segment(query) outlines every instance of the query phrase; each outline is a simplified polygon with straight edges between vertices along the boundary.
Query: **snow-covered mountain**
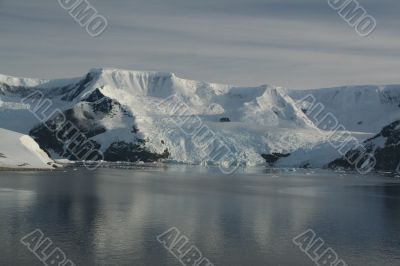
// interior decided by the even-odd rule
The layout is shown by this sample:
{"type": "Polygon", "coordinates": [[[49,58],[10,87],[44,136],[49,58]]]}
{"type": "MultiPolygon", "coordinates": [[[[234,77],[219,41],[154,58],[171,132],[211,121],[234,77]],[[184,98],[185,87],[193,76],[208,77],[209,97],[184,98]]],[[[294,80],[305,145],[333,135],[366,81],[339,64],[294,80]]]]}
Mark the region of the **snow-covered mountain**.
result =
{"type": "Polygon", "coordinates": [[[56,165],[39,146],[31,137],[7,130],[0,128],[0,169],[8,168],[15,169],[53,169],[56,165]]]}
{"type": "MultiPolygon", "coordinates": [[[[375,169],[380,170],[395,170],[400,171],[400,119],[383,128],[380,133],[373,137],[365,141],[363,146],[366,150],[366,152],[373,154],[376,161],[375,169]]],[[[354,168],[354,166],[348,163],[347,159],[339,158],[330,163],[330,167],[335,167],[354,168]]],[[[356,148],[349,151],[346,155],[348,158],[353,157],[358,157],[365,151],[359,148],[356,148]]]]}
{"type": "Polygon", "coordinates": [[[306,164],[321,168],[339,156],[333,149],[327,148],[330,133],[315,127],[313,119],[297,101],[310,92],[351,131],[360,131],[354,134],[361,142],[376,133],[385,125],[399,118],[400,86],[343,88],[306,91],[293,91],[273,86],[241,87],[182,79],[171,73],[133,71],[113,69],[93,69],[80,78],[53,80],[42,80],[11,77],[0,75],[0,127],[30,135],[54,158],[81,159],[69,148],[72,144],[70,138],[60,139],[61,134],[68,135],[65,129],[60,131],[67,119],[81,134],[80,139],[100,152],[106,161],[156,161],[161,159],[178,162],[200,164],[222,164],[224,160],[211,153],[223,147],[242,165],[264,164],[271,154],[292,154],[279,159],[287,166],[301,166],[306,164]]]}
{"type": "MultiPolygon", "coordinates": [[[[381,130],[383,126],[387,125],[400,118],[400,85],[389,85],[387,86],[359,86],[330,88],[307,90],[291,90],[287,92],[294,100],[298,101],[307,97],[307,95],[312,95],[316,101],[324,106],[325,113],[332,112],[335,116],[346,129],[350,131],[371,133],[375,134],[381,130]]],[[[309,116],[310,120],[315,121],[314,116],[309,116]]]]}

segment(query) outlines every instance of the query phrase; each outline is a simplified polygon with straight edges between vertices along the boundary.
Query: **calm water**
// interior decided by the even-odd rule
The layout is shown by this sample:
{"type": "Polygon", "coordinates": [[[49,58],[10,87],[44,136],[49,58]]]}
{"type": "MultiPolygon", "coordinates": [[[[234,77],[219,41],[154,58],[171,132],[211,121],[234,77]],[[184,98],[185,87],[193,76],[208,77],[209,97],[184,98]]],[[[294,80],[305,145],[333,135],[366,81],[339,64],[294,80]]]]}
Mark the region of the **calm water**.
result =
{"type": "Polygon", "coordinates": [[[324,172],[311,173],[299,172],[268,172],[260,170],[228,176],[221,175],[216,171],[193,167],[171,167],[160,169],[102,169],[92,172],[81,169],[69,169],[64,172],[0,172],[0,265],[44,265],[20,242],[20,238],[38,228],[77,265],[180,265],[178,260],[158,243],[156,237],[171,227],[176,227],[216,265],[273,265],[316,265],[292,243],[292,238],[310,228],[331,247],[350,265],[400,265],[400,183],[393,179],[381,177],[362,177],[324,172]]]}

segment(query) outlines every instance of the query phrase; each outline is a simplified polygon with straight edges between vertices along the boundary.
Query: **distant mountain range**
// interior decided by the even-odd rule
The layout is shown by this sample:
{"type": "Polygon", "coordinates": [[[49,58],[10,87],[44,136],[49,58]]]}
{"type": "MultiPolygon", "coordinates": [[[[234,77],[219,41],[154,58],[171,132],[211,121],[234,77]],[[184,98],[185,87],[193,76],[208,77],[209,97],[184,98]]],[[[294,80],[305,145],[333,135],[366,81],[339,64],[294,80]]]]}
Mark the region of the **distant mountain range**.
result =
{"type": "MultiPolygon", "coordinates": [[[[371,146],[371,141],[379,142],[380,152],[377,156],[377,170],[394,170],[400,162],[400,156],[396,147],[393,153],[392,146],[398,146],[399,132],[395,123],[400,120],[400,85],[343,87],[311,90],[293,90],[265,85],[257,87],[241,87],[182,79],[171,73],[146,72],[111,69],[93,69],[80,78],[57,80],[45,80],[21,78],[0,75],[0,128],[30,135],[52,159],[67,158],[80,161],[82,152],[75,148],[83,143],[88,143],[103,155],[92,158],[110,161],[150,162],[160,160],[192,164],[224,164],[228,157],[220,153],[223,147],[237,164],[249,166],[267,164],[272,166],[293,167],[353,167],[339,162],[342,157],[337,148],[342,140],[332,138],[332,129],[320,123],[317,118],[329,113],[335,117],[343,130],[348,132],[361,143],[371,146]],[[69,139],[65,124],[68,120],[77,133],[74,140],[69,139]],[[379,141],[389,127],[395,127],[389,138],[379,141]],[[317,114],[309,107],[318,105],[322,112],[317,114]],[[384,164],[381,160],[391,160],[391,164],[384,164]]],[[[349,146],[347,152],[357,148],[349,146]]],[[[370,152],[377,152],[373,147],[370,152]]],[[[0,154],[2,144],[0,139],[0,154]]]]}

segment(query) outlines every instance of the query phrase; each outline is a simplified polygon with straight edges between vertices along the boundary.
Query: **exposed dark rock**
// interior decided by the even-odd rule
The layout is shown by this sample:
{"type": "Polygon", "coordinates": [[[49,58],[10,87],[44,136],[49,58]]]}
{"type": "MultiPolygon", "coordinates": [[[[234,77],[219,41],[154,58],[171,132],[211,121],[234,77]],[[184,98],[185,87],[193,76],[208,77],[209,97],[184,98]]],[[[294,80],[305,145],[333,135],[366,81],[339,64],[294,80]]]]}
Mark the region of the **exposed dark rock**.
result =
{"type": "Polygon", "coordinates": [[[230,118],[226,117],[222,117],[224,118],[220,118],[220,122],[231,122],[230,118]]]}
{"type": "Polygon", "coordinates": [[[37,141],[41,148],[49,154],[54,152],[63,157],[72,160],[82,160],[89,159],[85,156],[92,151],[105,150],[103,157],[97,157],[93,160],[118,161],[123,161],[134,162],[138,161],[153,162],[170,156],[167,148],[162,154],[151,153],[147,150],[145,146],[146,141],[141,139],[137,134],[140,130],[136,127],[134,116],[118,102],[107,97],[101,93],[100,89],[96,89],[88,96],[72,108],[65,111],[61,114],[56,115],[47,121],[31,130],[30,135],[37,141]],[[129,117],[131,121],[132,142],[117,141],[113,143],[108,147],[101,147],[103,146],[92,138],[106,132],[106,128],[99,121],[106,117],[113,118],[116,114],[129,117]]]}
{"type": "Polygon", "coordinates": [[[352,150],[346,153],[345,156],[339,158],[335,160],[328,164],[328,168],[336,169],[340,169],[351,170],[358,169],[363,170],[363,169],[362,165],[367,162],[366,159],[367,159],[366,155],[370,152],[369,148],[368,150],[362,152],[358,150],[352,150]]]}
{"type": "Polygon", "coordinates": [[[123,141],[119,141],[121,142],[116,142],[110,145],[110,147],[105,151],[104,155],[105,161],[115,162],[118,161],[136,162],[140,161],[147,162],[153,162],[157,161],[161,159],[167,159],[170,154],[167,148],[162,154],[151,153],[145,149],[145,142],[143,141],[134,144],[132,143],[127,143],[123,141]]]}
{"type": "Polygon", "coordinates": [[[52,151],[65,158],[73,160],[80,160],[82,156],[90,150],[95,150],[100,149],[101,145],[89,138],[105,132],[106,130],[104,127],[97,125],[93,119],[81,119],[79,120],[75,117],[73,109],[64,112],[64,117],[70,122],[65,123],[61,114],[49,120],[44,124],[38,126],[30,131],[30,134],[35,141],[39,144],[39,146],[49,154],[52,151]],[[75,145],[69,145],[73,141],[78,143],[75,145]]]}
{"type": "Polygon", "coordinates": [[[352,164],[345,158],[362,158],[362,155],[366,153],[370,153],[375,156],[376,162],[374,168],[375,170],[394,171],[398,170],[400,162],[400,120],[399,120],[383,128],[381,132],[372,138],[367,140],[363,144],[365,150],[355,149],[351,150],[343,157],[337,159],[330,163],[327,167],[334,168],[340,167],[347,169],[353,169],[360,166],[363,162],[362,159],[358,164],[358,165],[352,164]],[[384,142],[383,148],[377,144],[384,142]]]}
{"type": "Polygon", "coordinates": [[[89,96],[83,100],[90,103],[95,113],[101,112],[107,114],[111,112],[113,108],[114,104],[115,105],[121,106],[116,102],[109,98],[104,96],[100,91],[101,90],[97,89],[92,93],[89,96]]]}
{"type": "Polygon", "coordinates": [[[84,101],[93,103],[103,99],[106,98],[101,92],[99,89],[100,88],[96,88],[89,96],[84,99],[84,101]]]}
{"type": "MultiPolygon", "coordinates": [[[[83,98],[83,102],[89,102],[94,112],[98,114],[100,112],[105,114],[109,114],[110,116],[114,115],[113,110],[116,106],[125,116],[129,117],[134,118],[130,111],[129,111],[118,102],[102,94],[99,88],[96,88],[90,95],[84,99],[83,98]]],[[[135,129],[133,130],[137,130],[139,129],[135,129]]]]}
{"type": "Polygon", "coordinates": [[[125,113],[120,104],[105,96],[98,90],[96,90],[83,101],[74,106],[74,108],[66,110],[62,114],[58,114],[51,118],[43,124],[31,129],[30,134],[47,153],[54,152],[63,157],[73,160],[80,160],[82,155],[90,150],[97,150],[101,148],[100,144],[90,138],[106,132],[106,128],[98,121],[107,116],[113,116],[113,107],[119,108],[125,113]],[[73,141],[76,144],[69,144],[73,141]],[[85,104],[86,108],[82,108],[85,104]]]}
{"type": "Polygon", "coordinates": [[[287,157],[291,155],[289,154],[273,153],[271,154],[263,154],[261,155],[266,161],[269,165],[273,165],[275,163],[281,158],[287,157]]]}
{"type": "Polygon", "coordinates": [[[140,131],[139,130],[136,126],[132,126],[132,131],[130,132],[136,134],[140,131]]]}

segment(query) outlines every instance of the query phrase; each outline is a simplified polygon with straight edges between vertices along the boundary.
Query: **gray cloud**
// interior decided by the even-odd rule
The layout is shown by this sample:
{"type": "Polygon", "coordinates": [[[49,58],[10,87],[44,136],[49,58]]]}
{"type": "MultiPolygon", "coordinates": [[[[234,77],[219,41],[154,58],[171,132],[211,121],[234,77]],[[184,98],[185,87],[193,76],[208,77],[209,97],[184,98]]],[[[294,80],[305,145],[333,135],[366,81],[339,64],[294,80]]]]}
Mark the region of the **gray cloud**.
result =
{"type": "Polygon", "coordinates": [[[56,0],[25,1],[13,0],[0,0],[0,33],[2,37],[0,44],[0,73],[22,76],[50,78],[81,75],[92,67],[112,67],[129,69],[170,71],[186,78],[243,85],[272,84],[296,88],[321,87],[348,84],[369,84],[400,83],[397,71],[400,67],[400,53],[398,49],[400,37],[397,33],[400,23],[397,18],[400,7],[400,2],[396,0],[384,0],[380,1],[358,0],[378,21],[378,29],[369,38],[361,38],[329,7],[325,0],[207,0],[200,1],[186,0],[121,0],[115,1],[89,0],[109,21],[109,28],[99,38],[92,38],[59,6],[56,0]]]}

